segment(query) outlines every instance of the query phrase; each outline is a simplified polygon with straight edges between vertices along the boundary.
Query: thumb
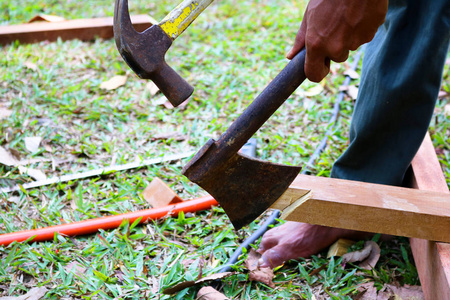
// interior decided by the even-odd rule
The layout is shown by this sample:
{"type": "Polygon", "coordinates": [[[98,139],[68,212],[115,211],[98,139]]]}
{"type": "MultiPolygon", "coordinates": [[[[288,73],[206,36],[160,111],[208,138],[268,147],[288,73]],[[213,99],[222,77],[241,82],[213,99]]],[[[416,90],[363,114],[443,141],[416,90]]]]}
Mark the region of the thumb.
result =
{"type": "Polygon", "coordinates": [[[286,58],[288,59],[292,59],[298,52],[305,47],[305,40],[307,25],[306,18],[305,16],[302,22],[295,38],[294,44],[290,51],[286,54],[286,58]]]}
{"type": "Polygon", "coordinates": [[[264,252],[258,262],[259,267],[263,268],[266,267],[274,268],[284,263],[285,260],[280,257],[279,253],[284,250],[281,248],[283,247],[277,246],[273,248],[264,252]]]}

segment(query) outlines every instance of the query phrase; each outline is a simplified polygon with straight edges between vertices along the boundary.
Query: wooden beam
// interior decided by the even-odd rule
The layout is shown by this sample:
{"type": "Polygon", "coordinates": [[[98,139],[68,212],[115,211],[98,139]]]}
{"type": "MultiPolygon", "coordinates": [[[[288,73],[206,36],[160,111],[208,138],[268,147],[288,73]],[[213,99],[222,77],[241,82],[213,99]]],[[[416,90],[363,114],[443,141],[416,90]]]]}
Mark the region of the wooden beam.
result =
{"type": "Polygon", "coordinates": [[[444,193],[353,181],[304,175],[299,175],[280,199],[276,201],[272,208],[283,210],[281,218],[287,220],[362,231],[421,238],[430,240],[450,242],[450,194],[444,193]],[[310,194],[305,192],[311,190],[310,194]]]}
{"type": "MultiPolygon", "coordinates": [[[[113,37],[113,17],[107,17],[105,18],[79,19],[56,22],[36,22],[24,24],[0,26],[0,45],[3,45],[15,42],[17,40],[21,43],[33,43],[43,41],[54,41],[60,38],[63,40],[77,39],[84,40],[92,40],[98,38],[108,39],[113,37]]],[[[149,15],[136,15],[131,17],[132,23],[137,31],[143,31],[156,22],[149,15]]]]}
{"type": "MultiPolygon", "coordinates": [[[[411,238],[410,241],[411,247],[423,290],[425,299],[450,299],[450,244],[433,242],[428,240],[411,238]]],[[[444,193],[449,193],[449,189],[444,177],[431,140],[429,135],[427,134],[421,147],[415,157],[412,163],[413,175],[411,186],[418,189],[424,190],[436,191],[444,193]]]]}

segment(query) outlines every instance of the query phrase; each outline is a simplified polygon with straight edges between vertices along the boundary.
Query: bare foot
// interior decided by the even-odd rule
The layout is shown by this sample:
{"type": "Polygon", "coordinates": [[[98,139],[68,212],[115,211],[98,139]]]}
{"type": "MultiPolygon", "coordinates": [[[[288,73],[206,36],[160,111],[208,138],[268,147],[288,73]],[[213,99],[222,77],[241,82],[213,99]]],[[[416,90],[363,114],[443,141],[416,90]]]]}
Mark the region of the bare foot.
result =
{"type": "Polygon", "coordinates": [[[284,224],[274,228],[265,233],[261,241],[258,251],[262,256],[259,262],[260,267],[276,267],[289,260],[303,257],[305,258],[317,253],[329,246],[339,238],[346,238],[365,239],[374,235],[369,233],[322,226],[296,222],[287,222],[284,224]]]}

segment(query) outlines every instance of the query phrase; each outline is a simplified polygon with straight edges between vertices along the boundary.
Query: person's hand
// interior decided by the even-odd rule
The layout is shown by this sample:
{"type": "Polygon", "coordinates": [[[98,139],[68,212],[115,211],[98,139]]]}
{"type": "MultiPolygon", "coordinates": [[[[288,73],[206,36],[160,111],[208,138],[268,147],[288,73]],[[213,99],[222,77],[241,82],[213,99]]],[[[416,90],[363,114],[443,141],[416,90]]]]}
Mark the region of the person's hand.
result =
{"type": "Polygon", "coordinates": [[[314,82],[319,82],[328,74],[330,65],[330,60],[337,62],[344,62],[348,57],[350,50],[355,50],[361,45],[372,40],[379,26],[383,24],[388,6],[388,0],[310,0],[304,15],[304,17],[294,43],[293,47],[286,56],[288,59],[292,59],[302,48],[306,47],[305,73],[308,79],[314,82]]]}

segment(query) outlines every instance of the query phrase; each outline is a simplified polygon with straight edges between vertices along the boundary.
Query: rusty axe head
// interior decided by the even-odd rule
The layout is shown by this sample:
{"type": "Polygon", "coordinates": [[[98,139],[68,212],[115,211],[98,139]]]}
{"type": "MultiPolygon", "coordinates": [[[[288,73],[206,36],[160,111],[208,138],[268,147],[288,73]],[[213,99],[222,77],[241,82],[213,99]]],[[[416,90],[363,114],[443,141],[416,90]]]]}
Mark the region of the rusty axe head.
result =
{"type": "Polygon", "coordinates": [[[165,54],[172,44],[172,39],[156,24],[141,33],[136,31],[132,25],[129,13],[127,0],[116,0],[114,14],[114,34],[117,47],[122,57],[129,66],[140,78],[152,80],[173,105],[177,106],[187,99],[192,93],[194,88],[188,83],[165,62],[165,54]]]}
{"type": "Polygon", "coordinates": [[[239,229],[253,221],[271,206],[286,190],[301,170],[301,167],[276,164],[260,160],[246,156],[240,153],[236,153],[226,160],[216,158],[220,156],[219,150],[214,140],[210,140],[183,169],[183,174],[207,191],[218,201],[227,214],[235,229],[239,229]]]}

